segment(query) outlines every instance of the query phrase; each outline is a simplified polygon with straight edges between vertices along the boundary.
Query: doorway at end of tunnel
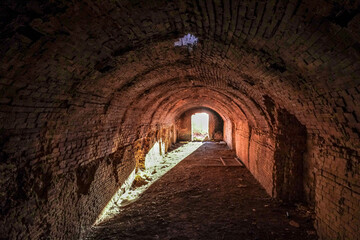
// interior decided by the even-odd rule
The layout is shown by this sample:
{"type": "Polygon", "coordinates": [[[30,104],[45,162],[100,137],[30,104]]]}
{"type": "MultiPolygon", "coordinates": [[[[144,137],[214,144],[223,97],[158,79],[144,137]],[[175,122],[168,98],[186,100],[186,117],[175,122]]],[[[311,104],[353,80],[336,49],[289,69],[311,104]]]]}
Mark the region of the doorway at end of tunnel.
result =
{"type": "Polygon", "coordinates": [[[209,140],[209,115],[206,113],[196,113],[191,116],[191,140],[194,141],[204,141],[209,140]]]}

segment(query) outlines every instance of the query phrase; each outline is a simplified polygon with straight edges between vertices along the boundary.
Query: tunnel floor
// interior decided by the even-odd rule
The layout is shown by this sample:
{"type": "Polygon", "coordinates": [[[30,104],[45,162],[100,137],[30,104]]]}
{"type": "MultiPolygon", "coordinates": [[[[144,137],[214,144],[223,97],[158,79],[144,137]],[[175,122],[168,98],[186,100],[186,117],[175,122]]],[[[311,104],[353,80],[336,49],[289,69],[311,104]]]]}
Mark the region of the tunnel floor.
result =
{"type": "Polygon", "coordinates": [[[290,206],[271,199],[246,168],[237,166],[223,166],[220,157],[224,159],[226,165],[237,165],[233,162],[228,164],[235,154],[224,145],[209,142],[205,143],[156,182],[135,202],[124,207],[121,213],[115,217],[92,228],[86,239],[122,239],[141,240],[150,239],[173,240],[200,239],[257,239],[261,240],[268,239],[291,239],[296,240],[317,239],[313,225],[312,213],[301,205],[290,206]]]}

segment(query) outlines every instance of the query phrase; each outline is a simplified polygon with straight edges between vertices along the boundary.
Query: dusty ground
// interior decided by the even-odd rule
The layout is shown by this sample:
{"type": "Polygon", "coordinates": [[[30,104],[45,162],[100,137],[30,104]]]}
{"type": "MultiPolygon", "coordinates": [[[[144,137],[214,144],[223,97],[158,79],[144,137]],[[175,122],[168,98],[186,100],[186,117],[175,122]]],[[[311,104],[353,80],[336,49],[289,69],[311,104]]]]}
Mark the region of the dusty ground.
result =
{"type": "Polygon", "coordinates": [[[239,167],[224,167],[219,159],[220,155],[224,160],[234,158],[234,153],[225,146],[214,143],[206,143],[171,170],[155,183],[135,202],[124,207],[121,213],[115,217],[93,228],[87,239],[129,239],[133,240],[158,239],[162,240],[213,239],[248,239],[254,240],[279,239],[296,240],[317,239],[312,224],[311,214],[303,207],[287,206],[271,199],[265,191],[245,168],[239,167]]]}

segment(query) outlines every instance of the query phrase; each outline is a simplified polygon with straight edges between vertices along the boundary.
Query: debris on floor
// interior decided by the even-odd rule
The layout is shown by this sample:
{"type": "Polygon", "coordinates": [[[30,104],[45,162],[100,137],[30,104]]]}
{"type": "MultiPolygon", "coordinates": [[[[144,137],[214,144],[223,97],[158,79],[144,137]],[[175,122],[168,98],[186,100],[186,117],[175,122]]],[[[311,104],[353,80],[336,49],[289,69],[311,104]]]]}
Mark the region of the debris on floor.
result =
{"type": "Polygon", "coordinates": [[[298,228],[300,227],[299,223],[295,222],[297,221],[292,220],[288,223],[292,226],[298,228]]]}

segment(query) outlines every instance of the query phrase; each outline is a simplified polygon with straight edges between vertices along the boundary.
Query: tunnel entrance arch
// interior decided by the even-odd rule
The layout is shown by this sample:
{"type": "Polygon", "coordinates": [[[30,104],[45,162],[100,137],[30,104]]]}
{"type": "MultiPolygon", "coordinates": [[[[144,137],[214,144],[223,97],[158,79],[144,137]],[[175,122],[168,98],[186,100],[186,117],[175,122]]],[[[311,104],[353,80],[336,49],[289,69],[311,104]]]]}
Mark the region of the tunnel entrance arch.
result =
{"type": "Polygon", "coordinates": [[[205,113],[196,113],[191,116],[191,141],[200,141],[209,140],[209,114],[205,113]]]}

